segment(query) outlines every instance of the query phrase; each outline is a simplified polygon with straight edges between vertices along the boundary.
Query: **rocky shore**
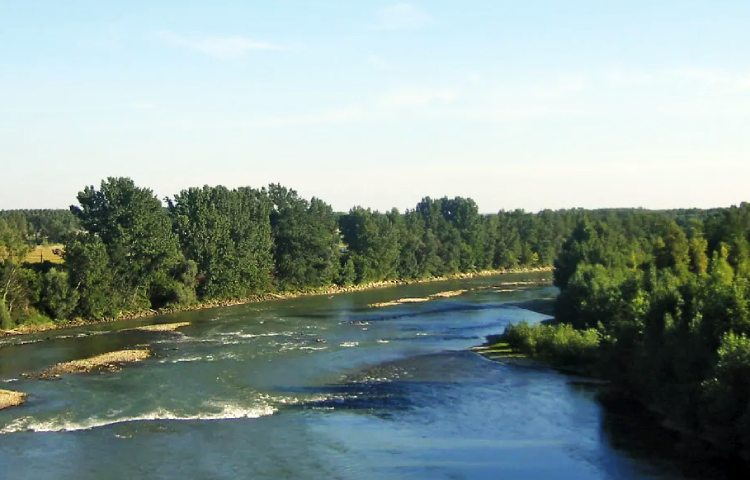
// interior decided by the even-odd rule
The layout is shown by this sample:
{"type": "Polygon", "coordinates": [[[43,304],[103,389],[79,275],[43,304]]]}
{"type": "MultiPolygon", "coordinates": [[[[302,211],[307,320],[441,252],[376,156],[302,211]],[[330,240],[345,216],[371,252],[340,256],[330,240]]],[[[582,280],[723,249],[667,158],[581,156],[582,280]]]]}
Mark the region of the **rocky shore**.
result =
{"type": "MultiPolygon", "coordinates": [[[[23,326],[10,330],[0,330],[0,336],[31,334],[49,330],[74,327],[109,322],[117,320],[128,320],[175,313],[246,304],[275,300],[291,299],[305,296],[324,295],[331,295],[404,285],[491,276],[497,275],[519,273],[550,272],[554,269],[550,266],[540,267],[511,269],[488,270],[466,273],[461,273],[424,279],[404,280],[393,280],[374,282],[359,285],[341,286],[335,285],[314,289],[290,292],[269,293],[238,299],[210,300],[191,305],[133,312],[121,312],[116,317],[102,320],[94,320],[76,319],[64,322],[23,326]]],[[[540,282],[506,282],[503,284],[518,286],[540,282]]]]}

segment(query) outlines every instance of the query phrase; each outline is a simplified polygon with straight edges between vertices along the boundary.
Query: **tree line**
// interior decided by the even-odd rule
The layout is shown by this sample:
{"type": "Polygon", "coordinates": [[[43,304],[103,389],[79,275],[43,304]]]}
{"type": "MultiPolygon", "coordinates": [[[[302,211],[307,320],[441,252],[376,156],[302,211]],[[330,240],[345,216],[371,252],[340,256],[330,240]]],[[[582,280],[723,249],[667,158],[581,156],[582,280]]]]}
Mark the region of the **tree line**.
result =
{"type": "Polygon", "coordinates": [[[314,290],[334,285],[345,286],[388,280],[413,280],[481,270],[550,266],[575,226],[585,217],[634,229],[643,218],[666,216],[686,223],[710,214],[705,211],[677,211],[657,213],[637,210],[547,210],[532,214],[520,210],[481,214],[475,202],[468,198],[423,198],[412,210],[380,212],[360,207],[339,214],[320,198],[303,199],[296,191],[277,184],[262,188],[210,186],[187,188],[162,202],[150,189],[138,186],[130,178],[107,178],[98,187],[86,186],[77,196],[77,202],[69,212],[21,210],[0,213],[0,323],[5,330],[21,324],[81,318],[86,319],[116,318],[124,313],[183,306],[216,300],[245,299],[275,292],[314,290]],[[30,247],[40,239],[64,241],[64,265],[24,263],[30,247]]]}
{"type": "Polygon", "coordinates": [[[672,423],[698,434],[730,454],[750,459],[750,204],[695,215],[695,211],[677,217],[636,215],[621,223],[587,219],[578,224],[563,245],[555,262],[554,281],[561,291],[555,303],[556,325],[529,326],[522,325],[508,329],[507,341],[520,349],[559,364],[582,364],[662,413],[672,423]]]}
{"type": "Polygon", "coordinates": [[[73,215],[71,211],[63,209],[27,209],[23,210],[8,210],[0,211],[0,221],[4,220],[12,225],[24,224],[24,234],[30,242],[39,245],[46,243],[57,244],[63,243],[69,234],[79,228],[79,224],[77,218],[73,215]]]}
{"type": "Polygon", "coordinates": [[[468,198],[424,198],[413,210],[380,212],[356,206],[346,213],[334,212],[331,206],[319,198],[304,199],[295,191],[277,184],[262,188],[209,186],[184,189],[163,203],[149,188],[138,187],[130,178],[107,178],[98,187],[86,186],[77,196],[77,203],[68,210],[19,210],[0,212],[0,323],[5,330],[23,324],[79,318],[90,319],[116,318],[124,313],[181,306],[216,300],[243,299],[275,292],[312,290],[334,285],[345,286],[390,280],[413,280],[473,271],[550,265],[562,243],[584,212],[580,210],[544,211],[533,215],[519,210],[488,215],[480,214],[476,203],[468,198]],[[29,264],[23,261],[33,245],[43,242],[64,242],[64,265],[47,263],[29,264]]]}

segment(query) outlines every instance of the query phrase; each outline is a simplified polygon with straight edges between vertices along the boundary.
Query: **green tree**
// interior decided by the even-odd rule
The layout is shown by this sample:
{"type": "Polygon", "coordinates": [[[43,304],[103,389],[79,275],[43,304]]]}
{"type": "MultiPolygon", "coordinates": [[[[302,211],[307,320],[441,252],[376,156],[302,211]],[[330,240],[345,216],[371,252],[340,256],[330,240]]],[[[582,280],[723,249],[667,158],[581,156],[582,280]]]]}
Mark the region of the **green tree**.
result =
{"type": "Polygon", "coordinates": [[[399,231],[395,224],[399,215],[397,211],[393,211],[386,215],[356,206],[348,214],[342,215],[339,219],[339,225],[342,236],[354,265],[357,283],[363,283],[396,278],[398,274],[398,268],[400,248],[399,241],[399,231]]]}
{"type": "Polygon", "coordinates": [[[274,255],[277,285],[283,289],[295,289],[314,288],[332,284],[338,274],[341,243],[336,220],[331,207],[320,199],[312,198],[309,202],[299,197],[296,191],[277,185],[269,185],[268,194],[273,206],[270,216],[274,242],[274,255]]]}
{"type": "Polygon", "coordinates": [[[169,211],[186,257],[196,262],[198,273],[198,293],[201,298],[241,298],[269,291],[273,266],[272,250],[273,246],[270,220],[271,202],[264,192],[249,188],[230,190],[224,187],[206,187],[184,190],[169,202],[169,211]]]}
{"type": "Polygon", "coordinates": [[[110,264],[109,256],[105,245],[98,236],[82,233],[69,239],[64,250],[64,258],[71,288],[78,296],[79,300],[75,312],[83,318],[92,319],[114,318],[118,312],[127,307],[127,300],[118,287],[119,283],[115,277],[115,272],[110,264]]]}
{"type": "Polygon", "coordinates": [[[31,248],[28,237],[26,223],[23,218],[0,219],[0,322],[4,329],[12,328],[16,322],[13,317],[15,312],[20,309],[25,309],[28,305],[28,285],[27,278],[22,267],[22,263],[31,248]]]}
{"type": "Polygon", "coordinates": [[[722,442],[728,449],[741,451],[746,458],[750,458],[750,384],[748,380],[750,376],[750,338],[744,335],[738,335],[733,332],[728,332],[723,336],[717,353],[718,359],[711,378],[703,383],[704,396],[707,406],[703,419],[706,425],[715,435],[720,437],[722,442]]]}
{"type": "Polygon", "coordinates": [[[41,298],[41,305],[44,309],[53,319],[60,320],[68,319],[73,313],[78,302],[78,291],[72,288],[69,281],[68,272],[52,268],[43,276],[43,288],[41,298]]]}
{"type": "Polygon", "coordinates": [[[9,330],[15,327],[15,323],[12,318],[5,303],[6,302],[0,302],[0,328],[4,330],[9,330]]]}
{"type": "Polygon", "coordinates": [[[342,262],[338,277],[336,281],[337,285],[344,286],[351,286],[356,282],[357,276],[356,270],[352,259],[350,255],[345,255],[341,257],[342,262]]]}
{"type": "Polygon", "coordinates": [[[130,178],[109,178],[102,182],[98,190],[90,185],[77,195],[80,206],[72,206],[71,210],[80,221],[88,236],[96,237],[105,248],[107,263],[112,272],[115,288],[120,294],[123,308],[129,310],[164,307],[162,291],[165,276],[170,276],[184,260],[177,237],[172,230],[172,225],[166,211],[150,189],[137,187],[130,178]]]}

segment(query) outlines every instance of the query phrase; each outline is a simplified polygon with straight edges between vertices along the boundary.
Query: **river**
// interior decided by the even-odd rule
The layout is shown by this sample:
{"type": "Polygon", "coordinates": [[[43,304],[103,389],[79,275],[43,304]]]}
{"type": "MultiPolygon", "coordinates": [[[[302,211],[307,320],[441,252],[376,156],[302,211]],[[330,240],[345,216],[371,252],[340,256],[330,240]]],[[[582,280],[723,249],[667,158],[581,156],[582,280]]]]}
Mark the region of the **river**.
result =
{"type": "Polygon", "coordinates": [[[540,322],[548,316],[523,308],[528,302],[555,297],[555,288],[513,283],[538,280],[547,274],[512,275],[411,285],[330,296],[325,295],[223,308],[0,339],[0,387],[29,392],[27,405],[0,411],[0,479],[71,479],[402,478],[519,478],[578,479],[683,478],[684,470],[675,458],[653,453],[637,439],[638,423],[625,416],[608,414],[596,399],[596,389],[548,368],[490,361],[468,350],[513,321],[540,322]],[[59,362],[146,344],[154,351],[154,357],[116,372],[64,376],[60,381],[22,376],[59,362]],[[464,295],[376,308],[369,305],[405,297],[418,297],[465,288],[464,295]],[[192,324],[172,333],[128,330],[135,325],[181,321],[192,324]]]}

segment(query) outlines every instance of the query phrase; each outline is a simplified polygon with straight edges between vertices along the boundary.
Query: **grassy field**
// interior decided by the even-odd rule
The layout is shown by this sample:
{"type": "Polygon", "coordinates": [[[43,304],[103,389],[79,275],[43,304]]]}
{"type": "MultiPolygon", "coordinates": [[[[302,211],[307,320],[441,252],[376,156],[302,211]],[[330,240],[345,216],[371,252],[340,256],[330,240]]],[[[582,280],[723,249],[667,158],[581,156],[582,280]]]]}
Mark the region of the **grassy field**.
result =
{"type": "Polygon", "coordinates": [[[62,252],[63,245],[59,244],[54,244],[50,245],[40,245],[35,247],[27,256],[25,260],[28,263],[40,263],[47,261],[54,263],[63,263],[63,259],[61,255],[56,254],[55,251],[59,253],[62,252]]]}

